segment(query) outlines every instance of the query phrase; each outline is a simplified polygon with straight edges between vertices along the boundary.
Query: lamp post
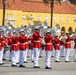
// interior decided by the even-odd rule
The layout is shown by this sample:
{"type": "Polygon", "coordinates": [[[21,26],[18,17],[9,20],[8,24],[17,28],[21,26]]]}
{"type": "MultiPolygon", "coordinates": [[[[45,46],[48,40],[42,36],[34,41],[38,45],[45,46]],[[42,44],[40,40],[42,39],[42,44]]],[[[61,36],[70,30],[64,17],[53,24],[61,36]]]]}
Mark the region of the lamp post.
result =
{"type": "Polygon", "coordinates": [[[53,21],[53,10],[54,4],[54,0],[52,0],[50,1],[51,13],[51,21],[50,26],[52,29],[53,21]]]}
{"type": "Polygon", "coordinates": [[[51,18],[50,22],[51,20],[50,24],[51,29],[52,28],[53,22],[53,18],[52,20],[53,16],[53,11],[54,5],[54,1],[58,1],[60,4],[61,0],[43,0],[45,4],[46,3],[49,3],[50,1],[50,5],[51,11],[50,9],[51,14],[50,18],[51,18]]]}
{"type": "Polygon", "coordinates": [[[4,26],[5,18],[5,12],[6,4],[6,0],[2,0],[3,8],[3,15],[2,26],[4,26]]]}

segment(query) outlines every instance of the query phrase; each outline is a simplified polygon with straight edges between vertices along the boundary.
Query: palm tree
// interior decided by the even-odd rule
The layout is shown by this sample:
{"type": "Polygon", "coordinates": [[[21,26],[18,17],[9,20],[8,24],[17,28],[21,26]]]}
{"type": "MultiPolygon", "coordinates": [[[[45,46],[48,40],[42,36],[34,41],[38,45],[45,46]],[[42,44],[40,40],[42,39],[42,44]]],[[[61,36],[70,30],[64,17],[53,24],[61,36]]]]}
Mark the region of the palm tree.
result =
{"type": "MultiPolygon", "coordinates": [[[[52,24],[53,20],[52,22],[53,12],[54,2],[55,0],[43,0],[44,3],[46,4],[50,3],[51,13],[51,21],[50,26],[52,29],[52,24]]],[[[55,1],[58,1],[60,4],[61,0],[57,0],[55,1]]]]}

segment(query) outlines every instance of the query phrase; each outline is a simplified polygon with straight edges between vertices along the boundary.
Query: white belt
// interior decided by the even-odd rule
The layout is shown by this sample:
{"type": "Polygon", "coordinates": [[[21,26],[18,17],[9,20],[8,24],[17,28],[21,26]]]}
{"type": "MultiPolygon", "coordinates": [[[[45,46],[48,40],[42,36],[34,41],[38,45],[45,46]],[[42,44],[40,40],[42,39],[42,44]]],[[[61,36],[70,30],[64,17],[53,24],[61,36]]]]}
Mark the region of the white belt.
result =
{"type": "Polygon", "coordinates": [[[58,45],[60,44],[56,44],[54,45],[58,45]]]}
{"type": "Polygon", "coordinates": [[[36,42],[41,42],[39,41],[33,41],[36,42]]]}
{"type": "Polygon", "coordinates": [[[65,42],[69,44],[71,43],[69,42],[65,42]]]}
{"type": "Polygon", "coordinates": [[[11,44],[14,45],[19,45],[17,44],[11,44]]]}
{"type": "Polygon", "coordinates": [[[46,45],[52,45],[52,43],[46,43],[46,45]]]}

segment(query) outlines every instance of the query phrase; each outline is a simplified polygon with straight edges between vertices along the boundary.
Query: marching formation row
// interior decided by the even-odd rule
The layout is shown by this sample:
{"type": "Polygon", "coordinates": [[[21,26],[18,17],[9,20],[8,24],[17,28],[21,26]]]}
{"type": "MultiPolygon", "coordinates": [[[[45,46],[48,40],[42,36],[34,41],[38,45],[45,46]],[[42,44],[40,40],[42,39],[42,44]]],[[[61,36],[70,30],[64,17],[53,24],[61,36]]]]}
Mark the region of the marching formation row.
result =
{"type": "Polygon", "coordinates": [[[33,33],[30,37],[26,36],[23,29],[22,29],[18,32],[20,33],[19,37],[16,31],[16,30],[12,32],[12,35],[9,31],[8,36],[9,37],[4,37],[1,35],[2,33],[2,31],[0,31],[0,61],[0,65],[3,65],[3,60],[1,59],[5,59],[5,49],[3,49],[7,46],[11,47],[10,48],[10,59],[8,60],[11,60],[11,65],[12,67],[16,67],[17,65],[17,63],[19,63],[19,67],[26,67],[22,64],[25,62],[27,62],[28,46],[28,41],[30,44],[30,48],[32,52],[31,56],[31,60],[33,63],[33,68],[40,68],[38,62],[40,52],[42,49],[41,50],[42,46],[43,45],[44,45],[45,51],[45,56],[46,54],[45,59],[45,69],[52,69],[51,66],[51,61],[50,63],[51,59],[52,53],[54,47],[55,53],[55,62],[60,62],[59,57],[62,56],[63,58],[64,54],[64,48],[66,49],[65,58],[65,62],[70,62],[69,55],[70,57],[71,42],[71,40],[74,40],[75,44],[74,45],[75,54],[74,55],[74,60],[76,63],[76,35],[73,37],[72,37],[67,33],[65,34],[62,30],[61,32],[61,36],[58,37],[58,36],[56,33],[53,37],[50,33],[50,30],[47,30],[45,36],[43,37],[39,34],[39,30],[38,28],[34,28],[34,32],[33,33]],[[42,42],[42,38],[43,39],[45,43],[42,42]]]}

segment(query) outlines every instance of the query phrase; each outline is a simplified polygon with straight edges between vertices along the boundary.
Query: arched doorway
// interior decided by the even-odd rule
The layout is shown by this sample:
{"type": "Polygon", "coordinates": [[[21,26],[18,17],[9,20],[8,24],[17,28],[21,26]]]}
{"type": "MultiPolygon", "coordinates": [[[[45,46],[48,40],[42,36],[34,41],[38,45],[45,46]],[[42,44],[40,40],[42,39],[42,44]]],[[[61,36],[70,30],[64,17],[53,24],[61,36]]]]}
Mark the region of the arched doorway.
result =
{"type": "Polygon", "coordinates": [[[63,27],[62,26],[61,31],[64,31],[65,33],[65,27],[63,27]]]}
{"type": "Polygon", "coordinates": [[[75,29],[75,34],[76,32],[76,27],[75,29]]]}
{"type": "Polygon", "coordinates": [[[68,32],[69,30],[69,33],[73,31],[71,26],[70,28],[69,26],[68,32]]]}
{"type": "Polygon", "coordinates": [[[73,32],[72,27],[69,27],[68,32],[71,34],[73,32]]]}

